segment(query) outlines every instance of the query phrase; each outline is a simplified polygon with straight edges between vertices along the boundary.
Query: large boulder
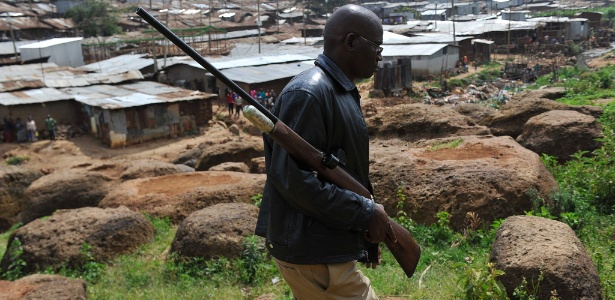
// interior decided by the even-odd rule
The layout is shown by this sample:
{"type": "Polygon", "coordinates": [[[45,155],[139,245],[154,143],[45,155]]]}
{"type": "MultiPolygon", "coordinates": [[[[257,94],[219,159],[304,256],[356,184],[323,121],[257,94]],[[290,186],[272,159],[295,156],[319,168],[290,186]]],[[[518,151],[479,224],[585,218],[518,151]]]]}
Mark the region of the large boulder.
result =
{"type": "Polygon", "coordinates": [[[540,287],[538,299],[550,299],[551,291],[556,290],[559,299],[565,300],[590,299],[602,299],[600,281],[597,269],[587,251],[569,226],[557,221],[531,216],[514,216],[506,219],[498,230],[491,252],[490,261],[494,262],[496,269],[504,271],[504,275],[498,278],[506,288],[511,298],[515,287],[519,286],[524,277],[528,283],[536,283],[540,287]],[[541,272],[543,277],[542,281],[538,282],[541,272]]]}
{"type": "Polygon", "coordinates": [[[209,141],[187,151],[179,155],[173,162],[175,164],[184,164],[194,168],[198,171],[205,171],[212,167],[225,162],[242,162],[246,164],[250,163],[251,159],[263,156],[264,150],[262,138],[251,136],[244,136],[240,137],[228,137],[216,143],[209,141]]]}
{"type": "Polygon", "coordinates": [[[425,139],[430,139],[454,136],[473,135],[486,135],[490,134],[489,129],[483,126],[479,126],[470,118],[460,114],[449,107],[443,107],[439,108],[433,105],[417,104],[403,104],[388,109],[386,113],[382,113],[367,120],[368,130],[370,137],[381,139],[397,138],[405,141],[414,142],[425,139]]]}
{"type": "Polygon", "coordinates": [[[485,118],[494,114],[498,111],[491,107],[486,106],[473,103],[460,103],[452,107],[452,109],[463,115],[470,117],[472,120],[478,124],[485,118]]]}
{"type": "Polygon", "coordinates": [[[543,90],[525,91],[517,94],[505,105],[496,113],[483,119],[479,124],[489,127],[492,133],[497,136],[507,135],[515,138],[522,133],[524,124],[531,118],[548,111],[555,110],[571,110],[598,118],[602,113],[602,108],[597,106],[573,106],[560,103],[554,101],[548,96],[558,95],[557,91],[550,92],[543,90]]]}
{"type": "Polygon", "coordinates": [[[224,171],[207,171],[200,172],[177,174],[163,176],[152,178],[139,179],[123,182],[111,191],[100,203],[99,207],[117,207],[123,205],[135,210],[160,218],[169,217],[173,223],[178,223],[192,213],[214,204],[234,202],[251,202],[250,197],[257,194],[262,193],[266,178],[265,174],[253,174],[224,171]]]}
{"type": "Polygon", "coordinates": [[[4,232],[18,222],[18,214],[22,211],[25,197],[24,192],[30,184],[44,175],[39,171],[27,169],[15,166],[0,166],[0,232],[4,232]]]}
{"type": "Polygon", "coordinates": [[[111,179],[99,173],[79,170],[61,170],[42,177],[35,181],[26,189],[25,194],[24,204],[18,218],[20,222],[27,223],[37,218],[50,215],[57,209],[69,209],[85,207],[96,207],[100,201],[104,198],[110,187],[111,179]]]}
{"type": "Polygon", "coordinates": [[[121,173],[120,178],[122,180],[128,180],[140,178],[163,176],[166,175],[179,173],[183,173],[185,169],[174,164],[157,160],[135,160],[130,162],[126,163],[126,169],[121,173]]]}
{"type": "Polygon", "coordinates": [[[242,162],[225,162],[210,168],[209,167],[209,171],[229,171],[238,172],[249,173],[249,166],[242,162]]]}
{"type": "Polygon", "coordinates": [[[175,253],[181,257],[186,258],[192,258],[197,257],[207,259],[221,257],[232,258],[239,257],[243,250],[243,239],[248,236],[252,235],[255,227],[258,215],[258,208],[254,205],[242,203],[220,203],[192,213],[184,220],[180,224],[175,237],[171,245],[170,253],[175,253]]]}
{"type": "Polygon", "coordinates": [[[82,279],[73,279],[58,275],[42,274],[33,274],[12,282],[10,281],[0,281],[0,299],[5,300],[32,300],[39,299],[68,300],[83,300],[87,299],[86,282],[82,279]]]}
{"type": "Polygon", "coordinates": [[[37,219],[16,230],[9,238],[7,250],[0,262],[0,268],[5,271],[18,260],[25,262],[22,272],[31,273],[44,270],[48,268],[56,269],[66,265],[73,267],[79,266],[89,259],[93,259],[99,262],[105,262],[121,254],[129,253],[145,243],[153,241],[154,235],[154,230],[152,225],[142,214],[132,211],[125,207],[114,209],[104,209],[92,207],[57,211],[50,217],[46,219],[37,219]],[[20,252],[22,254],[16,257],[12,254],[20,252]],[[90,258],[83,251],[87,248],[90,258]]]}
{"type": "Polygon", "coordinates": [[[521,146],[509,137],[479,136],[465,136],[454,138],[431,140],[415,145],[411,145],[404,142],[389,140],[371,148],[371,179],[374,186],[376,200],[384,205],[387,212],[391,215],[395,215],[399,209],[397,205],[417,222],[423,224],[431,224],[437,221],[436,214],[440,212],[448,212],[451,216],[450,225],[457,230],[465,228],[466,215],[470,212],[476,213],[482,221],[488,224],[495,220],[522,213],[532,209],[532,194],[536,194],[550,204],[550,193],[557,188],[557,184],[551,173],[547,170],[537,154],[521,146]]]}
{"type": "Polygon", "coordinates": [[[217,144],[204,148],[203,152],[197,162],[195,169],[198,171],[204,171],[216,165],[226,162],[242,162],[246,164],[250,163],[251,159],[256,157],[260,157],[264,155],[264,148],[262,138],[250,136],[231,140],[225,143],[217,144]]]}
{"type": "Polygon", "coordinates": [[[595,140],[603,134],[600,126],[595,118],[575,111],[552,110],[530,118],[523,127],[523,133],[515,140],[525,147],[539,154],[547,154],[555,157],[561,162],[571,159],[571,155],[581,150],[590,152],[600,147],[600,142],[595,140]]]}

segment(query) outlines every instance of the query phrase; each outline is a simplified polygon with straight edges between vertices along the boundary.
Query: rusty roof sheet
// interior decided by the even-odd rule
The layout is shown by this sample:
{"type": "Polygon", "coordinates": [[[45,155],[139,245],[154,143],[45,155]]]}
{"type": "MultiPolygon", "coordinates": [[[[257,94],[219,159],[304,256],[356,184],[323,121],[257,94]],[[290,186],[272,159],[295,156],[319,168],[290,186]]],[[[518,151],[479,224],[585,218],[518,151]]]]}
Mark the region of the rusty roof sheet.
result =
{"type": "Polygon", "coordinates": [[[22,91],[6,92],[0,93],[0,104],[7,106],[30,104],[43,103],[58,101],[63,100],[71,100],[75,97],[54,88],[42,88],[40,89],[35,89],[22,91]]]}
{"type": "Polygon", "coordinates": [[[41,19],[42,22],[44,22],[49,25],[56,29],[61,30],[67,30],[75,28],[75,25],[72,19],[58,18],[52,18],[48,19],[41,19]]]}
{"type": "Polygon", "coordinates": [[[97,84],[110,84],[143,79],[143,75],[137,70],[118,72],[92,73],[88,73],[84,70],[63,66],[58,66],[53,63],[44,63],[41,64],[15,65],[0,67],[0,92],[12,91],[27,88],[54,87],[55,88],[85,86],[97,84]]]}
{"type": "Polygon", "coordinates": [[[134,83],[116,86],[108,85],[98,85],[85,87],[65,88],[60,90],[74,96],[75,100],[88,105],[108,109],[117,109],[162,103],[207,99],[215,97],[214,94],[199,92],[166,85],[160,83],[148,81],[142,81],[134,83]]]}
{"type": "Polygon", "coordinates": [[[0,2],[0,13],[15,13],[19,14],[26,15],[34,16],[35,14],[26,9],[19,7],[14,6],[4,1],[0,2]]]}
{"type": "Polygon", "coordinates": [[[12,29],[24,29],[43,28],[50,29],[52,27],[44,23],[37,18],[29,17],[13,17],[9,19],[8,17],[0,17],[0,30],[4,31],[12,29]]]}

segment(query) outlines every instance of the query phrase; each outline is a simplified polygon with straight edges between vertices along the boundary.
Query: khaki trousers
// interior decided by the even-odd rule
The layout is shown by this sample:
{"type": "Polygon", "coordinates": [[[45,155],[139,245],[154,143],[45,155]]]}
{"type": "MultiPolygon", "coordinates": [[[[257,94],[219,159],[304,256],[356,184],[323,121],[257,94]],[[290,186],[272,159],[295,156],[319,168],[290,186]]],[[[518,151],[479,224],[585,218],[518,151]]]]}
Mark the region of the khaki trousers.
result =
{"type": "Polygon", "coordinates": [[[295,298],[299,300],[329,299],[333,300],[344,299],[352,300],[356,299],[377,300],[378,298],[372,288],[370,280],[362,274],[356,265],[356,261],[328,264],[306,265],[299,265],[289,263],[275,259],[278,268],[286,282],[290,287],[295,298]]]}

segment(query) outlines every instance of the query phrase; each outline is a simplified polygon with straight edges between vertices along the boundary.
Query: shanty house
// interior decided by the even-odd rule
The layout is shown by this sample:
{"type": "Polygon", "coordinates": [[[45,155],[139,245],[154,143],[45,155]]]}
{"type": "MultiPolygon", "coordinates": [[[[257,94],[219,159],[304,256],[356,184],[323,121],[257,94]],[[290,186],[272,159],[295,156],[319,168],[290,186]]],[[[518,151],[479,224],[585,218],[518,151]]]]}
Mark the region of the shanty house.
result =
{"type": "Polygon", "coordinates": [[[446,44],[417,44],[413,45],[384,45],[382,55],[383,61],[379,64],[381,68],[388,61],[397,61],[401,59],[410,59],[412,67],[412,76],[426,77],[454,68],[456,63],[459,59],[459,47],[446,44]]]}
{"type": "Polygon", "coordinates": [[[61,66],[65,66],[76,67],[84,65],[83,54],[81,46],[82,37],[78,37],[76,38],[57,38],[43,41],[22,46],[20,46],[21,60],[26,61],[49,57],[49,61],[57,64],[61,66]]]}
{"type": "Polygon", "coordinates": [[[97,85],[85,87],[69,88],[61,89],[65,93],[71,95],[79,102],[83,104],[83,116],[90,130],[106,144],[113,148],[139,143],[160,138],[174,137],[197,131],[199,126],[205,126],[213,115],[211,101],[216,95],[192,91],[148,81],[143,81],[135,83],[115,86],[107,85],[97,85]]]}
{"type": "MultiPolygon", "coordinates": [[[[243,89],[247,91],[253,88],[257,90],[261,88],[266,89],[273,89],[279,93],[289,80],[301,72],[313,66],[313,57],[308,54],[306,55],[289,53],[269,56],[257,56],[233,58],[220,61],[210,61],[211,64],[228,78],[233,81],[243,89]]],[[[187,61],[185,62],[177,62],[164,69],[166,81],[179,85],[184,84],[186,88],[198,89],[219,94],[220,99],[223,99],[225,85],[210,74],[204,68],[194,61],[187,61]]],[[[304,46],[300,49],[306,49],[304,46]]]]}

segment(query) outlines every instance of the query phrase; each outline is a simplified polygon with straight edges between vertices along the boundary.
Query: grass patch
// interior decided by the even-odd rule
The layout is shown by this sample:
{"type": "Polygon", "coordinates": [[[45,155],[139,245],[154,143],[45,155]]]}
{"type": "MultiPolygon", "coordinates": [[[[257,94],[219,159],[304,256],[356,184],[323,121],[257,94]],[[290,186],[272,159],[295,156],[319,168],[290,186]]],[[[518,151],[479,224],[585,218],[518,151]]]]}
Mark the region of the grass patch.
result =
{"type": "Polygon", "coordinates": [[[25,162],[29,160],[29,157],[27,156],[13,156],[6,159],[5,158],[5,163],[8,165],[20,165],[25,162]]]}
{"type": "Polygon", "coordinates": [[[429,148],[430,151],[434,151],[442,149],[453,149],[459,146],[464,140],[461,138],[459,138],[454,140],[450,141],[432,144],[429,148]]]}

